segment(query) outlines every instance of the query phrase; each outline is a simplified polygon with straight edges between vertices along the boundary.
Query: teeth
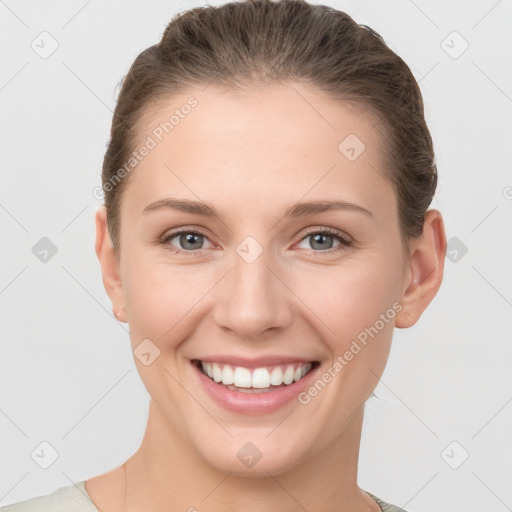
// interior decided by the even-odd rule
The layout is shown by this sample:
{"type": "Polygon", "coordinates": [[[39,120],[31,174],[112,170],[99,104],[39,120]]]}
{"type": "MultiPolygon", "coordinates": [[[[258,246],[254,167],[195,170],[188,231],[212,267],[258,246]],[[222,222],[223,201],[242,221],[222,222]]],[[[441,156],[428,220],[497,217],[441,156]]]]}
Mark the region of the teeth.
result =
{"type": "Polygon", "coordinates": [[[231,366],[227,365],[225,365],[223,369],[222,376],[222,383],[226,385],[230,385],[234,383],[234,372],[231,366]]]}
{"type": "Polygon", "coordinates": [[[293,382],[294,374],[294,367],[292,366],[288,366],[286,369],[286,370],[283,375],[283,382],[288,385],[292,383],[293,382]]]}
{"type": "MultiPolygon", "coordinates": [[[[213,377],[212,365],[210,364],[208,364],[207,368],[206,366],[206,371],[207,375],[211,378],[213,377]]],[[[203,370],[205,369],[203,366],[203,370]]]]}
{"type": "Polygon", "coordinates": [[[233,384],[238,387],[251,388],[251,371],[246,368],[240,367],[236,367],[234,373],[234,380],[233,384]]]}
{"type": "Polygon", "coordinates": [[[217,363],[213,363],[212,367],[213,379],[216,382],[220,382],[222,379],[222,373],[220,368],[217,363]]]}
{"type": "Polygon", "coordinates": [[[242,388],[269,389],[273,386],[289,385],[303,378],[311,369],[311,363],[303,364],[291,364],[283,366],[276,366],[270,369],[264,367],[251,370],[243,367],[235,367],[202,361],[201,365],[203,372],[217,383],[221,383],[227,386],[242,388]]]}
{"type": "Polygon", "coordinates": [[[258,368],[253,371],[252,377],[252,388],[268,388],[270,385],[270,375],[268,371],[264,368],[258,368]]]}
{"type": "Polygon", "coordinates": [[[282,369],[278,366],[272,370],[272,371],[270,375],[270,383],[275,386],[280,385],[283,383],[283,374],[282,369]]]}

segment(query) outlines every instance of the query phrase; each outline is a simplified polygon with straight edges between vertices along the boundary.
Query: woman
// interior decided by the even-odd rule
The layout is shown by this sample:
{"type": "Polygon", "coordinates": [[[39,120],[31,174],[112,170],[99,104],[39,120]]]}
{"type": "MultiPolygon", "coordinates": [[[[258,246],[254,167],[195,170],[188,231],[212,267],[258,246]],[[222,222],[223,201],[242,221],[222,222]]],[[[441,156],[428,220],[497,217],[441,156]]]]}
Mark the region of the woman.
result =
{"type": "Polygon", "coordinates": [[[446,241],[441,213],[428,209],[436,188],[437,177],[431,138],[424,117],[421,93],[408,67],[373,30],[355,23],[347,14],[328,7],[290,0],[278,2],[255,1],[192,9],[171,20],[160,42],[139,54],[123,82],[114,116],[102,176],[105,204],[96,214],[96,252],[101,264],[104,285],[119,321],[127,322],[138,371],[151,397],[147,428],[139,450],[119,468],[45,495],[3,508],[5,512],[56,510],[77,511],[193,510],[204,511],[402,511],[357,485],[357,468],[364,407],[386,365],[394,327],[412,327],[435,296],[441,284],[446,241]]]}

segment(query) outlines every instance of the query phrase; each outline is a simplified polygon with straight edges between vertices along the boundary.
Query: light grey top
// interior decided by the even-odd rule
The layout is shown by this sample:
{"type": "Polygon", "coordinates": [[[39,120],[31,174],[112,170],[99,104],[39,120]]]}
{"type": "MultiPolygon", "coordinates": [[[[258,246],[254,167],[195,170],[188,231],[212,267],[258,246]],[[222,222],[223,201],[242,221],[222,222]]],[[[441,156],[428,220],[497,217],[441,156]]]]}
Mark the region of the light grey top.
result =
{"type": "Polygon", "coordinates": [[[85,488],[85,480],[70,485],[62,487],[47,495],[39,496],[33,498],[9,505],[0,507],[0,512],[98,512],[85,488]]]}
{"type": "MultiPolygon", "coordinates": [[[[0,507],[0,512],[99,512],[92,501],[85,488],[85,480],[60,488],[47,495],[35,497],[24,501],[0,507]]],[[[369,492],[365,491],[380,507],[383,512],[406,512],[404,509],[385,502],[369,492]]]]}

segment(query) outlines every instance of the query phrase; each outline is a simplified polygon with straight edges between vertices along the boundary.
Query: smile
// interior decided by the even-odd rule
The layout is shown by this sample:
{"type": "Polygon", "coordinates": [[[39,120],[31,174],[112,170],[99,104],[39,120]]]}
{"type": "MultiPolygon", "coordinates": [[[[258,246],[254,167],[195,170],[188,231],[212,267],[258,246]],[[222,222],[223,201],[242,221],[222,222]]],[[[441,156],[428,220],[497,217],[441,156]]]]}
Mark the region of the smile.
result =
{"type": "Polygon", "coordinates": [[[255,358],[231,355],[211,356],[190,360],[194,378],[205,395],[219,406],[232,412],[247,415],[258,415],[269,414],[297,401],[297,397],[311,384],[319,370],[321,365],[320,361],[283,356],[262,356],[255,358]]]}
{"type": "Polygon", "coordinates": [[[294,363],[262,367],[254,368],[249,369],[245,367],[204,361],[198,361],[198,365],[202,372],[212,380],[217,383],[223,384],[230,389],[242,392],[261,392],[270,391],[277,388],[289,385],[300,380],[310,372],[316,362],[300,363],[294,363]]]}

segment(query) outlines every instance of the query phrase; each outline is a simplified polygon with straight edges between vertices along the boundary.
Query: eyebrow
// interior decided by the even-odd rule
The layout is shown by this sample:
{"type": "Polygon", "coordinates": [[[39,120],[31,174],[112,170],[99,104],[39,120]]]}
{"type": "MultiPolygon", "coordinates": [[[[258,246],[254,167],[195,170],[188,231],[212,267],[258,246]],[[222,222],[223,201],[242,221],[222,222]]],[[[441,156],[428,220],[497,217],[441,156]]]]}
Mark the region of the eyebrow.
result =
{"type": "MultiPolygon", "coordinates": [[[[368,216],[373,217],[373,213],[361,206],[353,203],[342,201],[331,201],[325,200],[323,201],[317,201],[297,203],[291,207],[285,212],[284,217],[298,217],[318,214],[326,211],[335,210],[349,210],[363,213],[368,216]]],[[[143,213],[161,209],[172,209],[188,213],[195,214],[207,217],[221,219],[221,218],[214,208],[205,203],[186,199],[180,199],[166,198],[150,204],[144,208],[143,213]]]]}

